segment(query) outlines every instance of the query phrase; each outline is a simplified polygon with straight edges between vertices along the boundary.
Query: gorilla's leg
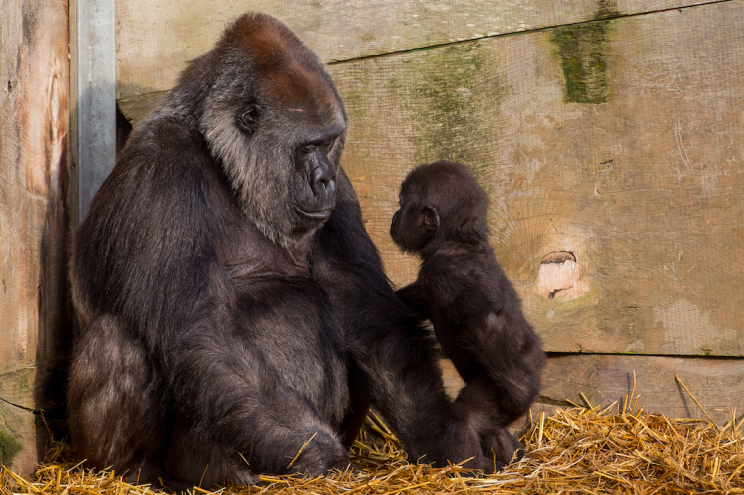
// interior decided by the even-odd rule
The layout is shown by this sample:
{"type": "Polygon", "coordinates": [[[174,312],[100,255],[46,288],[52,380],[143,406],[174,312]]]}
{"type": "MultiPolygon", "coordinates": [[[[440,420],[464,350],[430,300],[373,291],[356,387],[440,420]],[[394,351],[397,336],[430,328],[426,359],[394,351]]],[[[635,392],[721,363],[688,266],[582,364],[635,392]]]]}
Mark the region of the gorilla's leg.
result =
{"type": "Polygon", "coordinates": [[[265,353],[279,352],[283,349],[260,349],[255,334],[249,343],[239,333],[213,327],[209,329],[196,328],[181,339],[174,359],[178,360],[173,389],[177,391],[176,404],[177,416],[164,466],[165,470],[178,478],[194,480],[194,473],[204,474],[201,485],[207,487],[228,481],[237,484],[255,482],[254,474],[261,473],[279,474],[297,472],[313,475],[323,474],[332,468],[348,466],[348,455],[332,425],[318,411],[307,395],[289,383],[286,371],[275,368],[265,353]]]}
{"type": "MultiPolygon", "coordinates": [[[[463,353],[460,358],[466,360],[470,359],[485,366],[486,370],[476,378],[483,393],[484,399],[490,402],[489,407],[499,412],[494,416],[500,426],[506,427],[525,414],[536,398],[540,388],[540,373],[545,361],[545,354],[541,349],[538,339],[520,313],[513,315],[511,324],[504,314],[498,315],[491,313],[487,319],[488,331],[477,331],[469,332],[470,348],[467,353],[463,353]]],[[[453,360],[457,367],[458,362],[453,360]]]]}
{"type": "Polygon", "coordinates": [[[464,419],[464,423],[477,432],[486,458],[491,460],[490,469],[498,469],[511,462],[514,457],[517,461],[523,456],[524,452],[520,443],[505,427],[512,422],[509,415],[504,415],[499,409],[500,399],[498,390],[489,376],[485,373],[481,373],[467,383],[460,392],[455,402],[455,406],[460,416],[464,419]]]}
{"type": "Polygon", "coordinates": [[[70,434],[76,451],[85,453],[92,465],[102,467],[114,465],[127,479],[153,483],[163,474],[151,460],[158,457],[161,446],[158,442],[166,428],[163,412],[162,382],[161,377],[153,367],[142,344],[133,338],[121,319],[104,314],[92,320],[85,334],[76,345],[76,352],[71,367],[67,398],[70,434]]]}

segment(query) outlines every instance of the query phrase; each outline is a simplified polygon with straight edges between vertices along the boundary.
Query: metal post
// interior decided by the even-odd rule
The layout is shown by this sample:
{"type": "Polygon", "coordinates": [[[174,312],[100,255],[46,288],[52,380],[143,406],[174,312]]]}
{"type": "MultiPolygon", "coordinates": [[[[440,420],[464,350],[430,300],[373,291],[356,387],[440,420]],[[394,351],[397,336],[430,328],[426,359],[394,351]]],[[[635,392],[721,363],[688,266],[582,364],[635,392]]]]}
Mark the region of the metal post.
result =
{"type": "Polygon", "coordinates": [[[72,199],[73,223],[77,224],[82,221],[96,192],[114,167],[116,154],[115,8],[115,0],[71,0],[70,11],[75,18],[71,26],[73,72],[74,110],[71,141],[72,147],[73,186],[72,199]]]}

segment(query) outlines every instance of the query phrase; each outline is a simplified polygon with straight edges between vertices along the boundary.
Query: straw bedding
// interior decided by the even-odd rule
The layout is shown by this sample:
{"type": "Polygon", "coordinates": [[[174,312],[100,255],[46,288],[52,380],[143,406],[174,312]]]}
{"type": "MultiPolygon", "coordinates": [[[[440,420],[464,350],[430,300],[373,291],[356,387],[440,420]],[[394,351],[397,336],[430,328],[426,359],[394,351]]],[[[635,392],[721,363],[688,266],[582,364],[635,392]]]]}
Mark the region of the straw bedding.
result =
{"type": "MultiPolygon", "coordinates": [[[[316,478],[262,476],[259,486],[222,488],[215,493],[196,486],[191,493],[252,494],[374,494],[379,495],[483,492],[487,493],[632,494],[744,493],[744,431],[735,411],[731,411],[731,420],[723,428],[705,420],[672,419],[659,414],[648,414],[627,398],[623,404],[614,404],[605,408],[587,406],[557,410],[553,415],[536,418],[521,439],[527,450],[526,457],[494,475],[475,476],[454,466],[436,469],[410,462],[393,434],[376,415],[370,414],[363,430],[352,449],[352,460],[357,469],[316,478]]],[[[28,481],[4,468],[0,477],[0,490],[5,493],[116,495],[143,495],[156,491],[152,487],[125,483],[111,471],[97,472],[82,469],[70,460],[70,449],[62,443],[53,443],[44,462],[28,481]]]]}

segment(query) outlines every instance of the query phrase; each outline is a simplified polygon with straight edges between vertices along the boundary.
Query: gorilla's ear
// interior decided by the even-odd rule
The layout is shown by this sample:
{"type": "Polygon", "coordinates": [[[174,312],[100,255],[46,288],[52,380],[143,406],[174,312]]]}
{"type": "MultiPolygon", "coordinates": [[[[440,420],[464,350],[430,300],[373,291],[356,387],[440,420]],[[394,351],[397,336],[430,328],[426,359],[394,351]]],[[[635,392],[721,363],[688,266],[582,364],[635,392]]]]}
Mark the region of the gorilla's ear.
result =
{"type": "Polygon", "coordinates": [[[258,121],[261,114],[261,108],[256,104],[250,104],[242,110],[238,116],[238,124],[241,129],[248,134],[252,134],[258,126],[258,121]]]}
{"type": "Polygon", "coordinates": [[[423,223],[426,229],[432,231],[438,230],[440,222],[440,218],[436,206],[432,205],[428,205],[424,207],[423,216],[423,223]]]}

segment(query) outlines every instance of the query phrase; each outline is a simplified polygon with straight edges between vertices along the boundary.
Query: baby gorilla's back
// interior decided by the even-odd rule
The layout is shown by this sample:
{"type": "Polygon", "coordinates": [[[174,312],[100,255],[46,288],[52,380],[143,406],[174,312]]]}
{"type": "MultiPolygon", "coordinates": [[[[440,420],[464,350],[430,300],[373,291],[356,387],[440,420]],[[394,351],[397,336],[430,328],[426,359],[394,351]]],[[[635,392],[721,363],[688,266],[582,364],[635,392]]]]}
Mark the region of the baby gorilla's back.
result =
{"type": "Polygon", "coordinates": [[[465,424],[478,433],[486,455],[501,463],[508,463],[519,444],[504,428],[526,412],[538,393],[540,384],[539,374],[545,362],[539,339],[522,314],[519,299],[512,285],[499,265],[489,243],[486,219],[487,195],[464,165],[450,162],[437,162],[414,169],[401,187],[400,206],[391,226],[391,234],[395,242],[406,251],[419,253],[423,260],[417,281],[398,291],[399,297],[423,317],[431,320],[438,340],[447,356],[451,359],[466,383],[455,402],[461,414],[467,417],[465,424]]]}

